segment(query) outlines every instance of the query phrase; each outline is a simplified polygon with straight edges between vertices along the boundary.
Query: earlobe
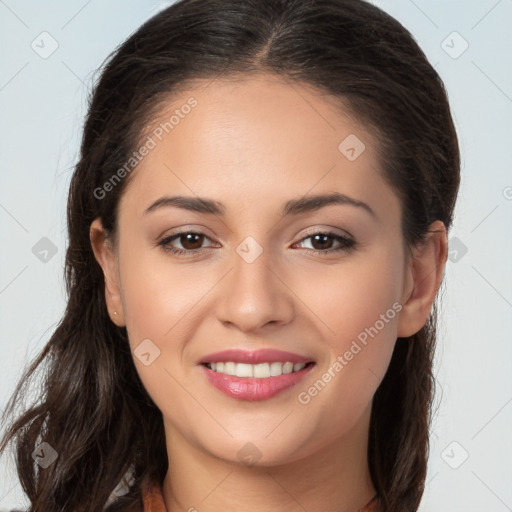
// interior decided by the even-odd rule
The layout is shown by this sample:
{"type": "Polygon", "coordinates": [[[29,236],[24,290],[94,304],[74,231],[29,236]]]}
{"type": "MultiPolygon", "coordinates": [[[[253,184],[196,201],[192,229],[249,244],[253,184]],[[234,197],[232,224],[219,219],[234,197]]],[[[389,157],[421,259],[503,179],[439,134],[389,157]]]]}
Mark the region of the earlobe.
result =
{"type": "Polygon", "coordinates": [[[124,326],[124,319],[123,308],[121,299],[116,255],[111,241],[106,235],[101,220],[98,218],[91,223],[90,230],[90,241],[96,259],[103,271],[105,286],[105,299],[110,317],[115,324],[119,326],[124,326]]]}
{"type": "Polygon", "coordinates": [[[414,248],[407,265],[404,283],[404,292],[402,298],[402,309],[399,316],[397,337],[408,337],[418,332],[427,322],[434,301],[441,282],[446,262],[448,251],[447,235],[444,223],[438,220],[432,223],[429,228],[429,233],[424,243],[414,248]]]}

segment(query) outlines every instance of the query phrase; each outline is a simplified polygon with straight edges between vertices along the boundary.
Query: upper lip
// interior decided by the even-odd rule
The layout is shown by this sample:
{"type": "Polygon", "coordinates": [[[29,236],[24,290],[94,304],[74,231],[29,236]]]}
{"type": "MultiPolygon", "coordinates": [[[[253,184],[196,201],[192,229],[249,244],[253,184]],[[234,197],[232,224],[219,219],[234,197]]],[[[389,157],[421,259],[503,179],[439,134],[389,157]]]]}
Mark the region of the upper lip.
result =
{"type": "Polygon", "coordinates": [[[306,363],[311,362],[312,359],[290,352],[272,349],[263,349],[252,351],[236,349],[231,349],[213,353],[206,356],[199,361],[199,364],[218,362],[229,362],[253,364],[279,362],[306,363]]]}

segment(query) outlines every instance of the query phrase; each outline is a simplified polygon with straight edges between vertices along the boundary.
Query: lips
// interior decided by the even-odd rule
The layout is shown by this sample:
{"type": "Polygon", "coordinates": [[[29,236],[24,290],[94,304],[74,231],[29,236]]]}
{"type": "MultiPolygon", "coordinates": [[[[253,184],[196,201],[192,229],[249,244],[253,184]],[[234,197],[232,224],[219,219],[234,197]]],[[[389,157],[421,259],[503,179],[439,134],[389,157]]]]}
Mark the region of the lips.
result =
{"type": "Polygon", "coordinates": [[[224,362],[228,362],[254,364],[280,362],[302,363],[306,364],[314,361],[310,358],[306,357],[294,353],[272,349],[262,349],[255,351],[248,351],[236,349],[232,349],[210,354],[201,359],[198,364],[224,362]]]}
{"type": "Polygon", "coordinates": [[[200,360],[199,365],[208,382],[227,396],[241,400],[252,401],[269,399],[284,391],[296,385],[306,377],[316,364],[311,359],[294,353],[270,349],[264,349],[256,351],[247,351],[233,349],[211,354],[200,360]],[[249,365],[254,365],[275,367],[283,363],[283,367],[293,365],[293,371],[289,367],[289,372],[268,376],[268,372],[264,377],[260,378],[253,376],[231,375],[213,370],[221,364],[223,369],[226,363],[244,369],[244,375],[249,365]]]}

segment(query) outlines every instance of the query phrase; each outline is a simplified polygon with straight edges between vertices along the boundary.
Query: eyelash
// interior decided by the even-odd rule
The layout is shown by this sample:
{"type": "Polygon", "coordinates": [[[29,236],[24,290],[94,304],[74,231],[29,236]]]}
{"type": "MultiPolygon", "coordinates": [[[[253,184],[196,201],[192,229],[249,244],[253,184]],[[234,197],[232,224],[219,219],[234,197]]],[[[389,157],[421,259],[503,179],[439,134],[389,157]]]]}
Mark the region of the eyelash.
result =
{"type": "MultiPolygon", "coordinates": [[[[333,232],[327,232],[319,231],[308,234],[297,243],[301,243],[308,239],[318,235],[328,236],[333,238],[341,244],[337,248],[324,250],[309,249],[305,249],[307,252],[320,255],[330,254],[345,251],[350,251],[355,249],[357,244],[356,244],[355,240],[345,237],[333,232]]],[[[157,245],[162,247],[164,251],[177,255],[188,257],[194,256],[203,249],[186,250],[175,248],[170,245],[170,243],[184,235],[193,234],[191,235],[203,236],[208,239],[210,239],[203,233],[192,231],[184,231],[172,235],[161,240],[157,245]]]]}

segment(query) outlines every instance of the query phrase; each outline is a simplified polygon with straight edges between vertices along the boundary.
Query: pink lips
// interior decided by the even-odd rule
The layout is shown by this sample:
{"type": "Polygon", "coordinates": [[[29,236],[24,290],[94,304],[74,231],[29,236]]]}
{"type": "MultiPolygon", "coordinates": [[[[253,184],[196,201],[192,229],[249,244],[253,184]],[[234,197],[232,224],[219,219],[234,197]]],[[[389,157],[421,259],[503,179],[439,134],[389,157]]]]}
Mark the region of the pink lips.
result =
{"type": "Polygon", "coordinates": [[[215,362],[224,362],[231,361],[237,363],[257,364],[267,362],[278,362],[307,363],[312,361],[311,359],[289,352],[272,349],[263,349],[255,351],[247,351],[236,349],[231,349],[207,355],[198,362],[201,364],[215,362]]]}
{"type": "Polygon", "coordinates": [[[270,349],[266,349],[255,351],[245,351],[232,349],[208,355],[200,361],[200,366],[208,382],[225,394],[230,397],[248,401],[255,401],[268,399],[295,385],[305,378],[315,365],[308,365],[299,371],[279,376],[265,378],[239,377],[216,372],[208,368],[204,363],[221,362],[229,362],[255,364],[267,362],[273,362],[312,363],[311,359],[288,352],[270,349]]]}

